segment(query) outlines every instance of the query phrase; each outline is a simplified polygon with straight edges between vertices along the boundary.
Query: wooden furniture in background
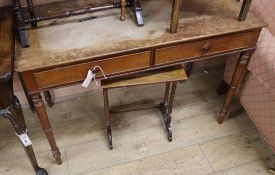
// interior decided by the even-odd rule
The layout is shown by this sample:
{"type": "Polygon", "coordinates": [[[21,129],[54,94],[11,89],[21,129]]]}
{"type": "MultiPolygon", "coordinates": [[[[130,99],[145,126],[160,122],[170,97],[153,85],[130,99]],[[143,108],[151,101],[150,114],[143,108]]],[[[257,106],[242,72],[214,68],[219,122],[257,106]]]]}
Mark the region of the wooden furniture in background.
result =
{"type": "Polygon", "coordinates": [[[169,141],[172,141],[172,129],[170,125],[172,117],[171,117],[174,98],[175,97],[177,82],[187,80],[186,74],[183,68],[181,67],[166,69],[162,69],[155,71],[151,71],[143,73],[134,74],[134,75],[117,79],[102,80],[101,86],[102,84],[104,102],[105,118],[105,123],[107,132],[107,136],[109,144],[109,149],[113,149],[112,139],[111,124],[111,120],[110,113],[126,112],[130,111],[146,109],[151,108],[159,108],[162,115],[163,119],[167,132],[169,141]],[[165,83],[166,87],[163,101],[159,103],[161,104],[150,106],[146,105],[140,106],[130,107],[123,109],[109,110],[108,89],[121,88],[135,86],[145,85],[152,84],[161,84],[165,83]]]}
{"type": "MultiPolygon", "coordinates": [[[[61,163],[60,155],[40,93],[54,88],[66,86],[82,82],[86,76],[89,69],[96,66],[100,66],[108,78],[112,78],[134,73],[157,69],[185,63],[191,63],[195,61],[207,59],[223,59],[225,55],[242,53],[236,68],[237,72],[234,76],[230,92],[226,98],[226,102],[221,112],[220,117],[225,115],[231,100],[243,74],[251,54],[256,48],[257,41],[262,28],[266,25],[251,12],[246,20],[241,23],[235,19],[236,13],[239,9],[239,2],[231,0],[219,0],[211,1],[189,0],[202,8],[198,9],[194,6],[189,7],[191,12],[186,12],[189,18],[180,20],[182,27],[173,35],[166,32],[169,27],[171,14],[169,4],[164,6],[167,1],[144,1],[144,15],[149,24],[133,32],[135,25],[129,20],[123,21],[123,30],[128,32],[121,32],[121,22],[117,20],[113,20],[113,15],[105,15],[99,16],[93,20],[85,21],[85,27],[83,30],[83,24],[69,19],[56,24],[50,28],[46,27],[37,28],[28,32],[32,47],[27,49],[23,49],[20,44],[16,43],[16,50],[15,69],[19,74],[26,87],[27,92],[31,97],[45,133],[49,142],[55,158],[61,163]],[[69,36],[64,31],[70,32],[69,36]],[[154,9],[154,15],[150,15],[154,9]],[[90,35],[92,30],[94,35],[90,35]]],[[[95,75],[98,79],[102,78],[102,73],[95,75]]],[[[49,9],[48,5],[43,9],[49,9]]]]}
{"type": "Polygon", "coordinates": [[[96,4],[96,1],[90,1],[90,5],[87,7],[87,1],[81,0],[72,1],[66,3],[70,3],[71,8],[64,10],[67,6],[64,2],[59,8],[60,12],[51,13],[52,9],[58,9],[55,7],[52,8],[48,7],[47,11],[48,13],[40,15],[36,13],[34,6],[33,0],[26,0],[27,4],[27,10],[29,14],[27,16],[24,12],[21,4],[21,0],[12,0],[13,4],[14,12],[16,19],[16,25],[17,31],[19,35],[19,39],[23,48],[29,47],[29,40],[26,28],[26,25],[31,24],[33,28],[36,28],[38,22],[46,20],[57,19],[64,18],[72,16],[80,15],[88,13],[92,13],[100,11],[107,10],[115,8],[121,8],[121,15],[120,19],[123,21],[125,18],[125,11],[126,5],[131,8],[135,17],[136,23],[139,27],[144,25],[142,11],[139,0],[126,0],[121,0],[121,2],[112,2],[114,3],[107,2],[103,4],[96,4]]]}
{"type": "MultiPolygon", "coordinates": [[[[9,120],[15,130],[16,135],[19,136],[24,134],[28,134],[21,106],[19,101],[14,94],[13,87],[13,79],[14,57],[14,46],[15,42],[13,32],[13,19],[11,11],[5,11],[5,14],[1,12],[2,16],[0,19],[0,98],[0,118],[4,118],[9,120]]],[[[29,146],[27,146],[22,145],[30,161],[32,166],[36,173],[36,175],[48,175],[45,169],[39,167],[31,144],[25,144],[29,146]]]]}
{"type": "Polygon", "coordinates": [[[121,13],[120,20],[123,21],[125,20],[126,10],[126,0],[121,0],[121,13]]]}
{"type": "MultiPolygon", "coordinates": [[[[181,5],[185,6],[182,3],[182,0],[173,0],[172,12],[171,17],[170,29],[170,33],[176,33],[177,31],[179,18],[180,14],[180,11],[181,5]]],[[[243,0],[243,1],[240,13],[239,14],[238,20],[240,21],[244,21],[246,18],[249,11],[249,10],[252,0],[243,0]]],[[[236,0],[239,2],[240,2],[240,0],[236,0]]]]}

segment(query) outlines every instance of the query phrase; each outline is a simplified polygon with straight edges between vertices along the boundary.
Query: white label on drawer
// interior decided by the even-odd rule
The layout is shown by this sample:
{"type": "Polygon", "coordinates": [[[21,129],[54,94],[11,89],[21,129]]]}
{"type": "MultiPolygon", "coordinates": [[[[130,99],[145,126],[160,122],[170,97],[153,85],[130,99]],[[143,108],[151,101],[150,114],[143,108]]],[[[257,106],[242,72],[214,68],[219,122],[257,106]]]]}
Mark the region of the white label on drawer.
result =
{"type": "Polygon", "coordinates": [[[17,136],[19,137],[21,141],[24,146],[28,146],[32,145],[32,143],[28,135],[26,134],[28,133],[25,133],[17,136]]]}
{"type": "Polygon", "coordinates": [[[87,74],[86,78],[82,84],[83,87],[88,88],[88,87],[92,80],[95,76],[94,72],[93,74],[91,70],[89,70],[87,74]]]}

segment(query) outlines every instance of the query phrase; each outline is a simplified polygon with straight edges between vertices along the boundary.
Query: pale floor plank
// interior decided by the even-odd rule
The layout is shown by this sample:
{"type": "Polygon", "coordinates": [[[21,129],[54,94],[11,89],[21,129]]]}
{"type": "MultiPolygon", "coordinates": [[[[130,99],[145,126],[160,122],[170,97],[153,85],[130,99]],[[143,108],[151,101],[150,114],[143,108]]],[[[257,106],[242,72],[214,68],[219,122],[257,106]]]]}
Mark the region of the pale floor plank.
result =
{"type": "Polygon", "coordinates": [[[211,168],[203,154],[200,149],[198,145],[194,145],[194,146],[173,150],[169,152],[162,154],[156,155],[149,157],[136,161],[105,169],[94,172],[90,172],[84,175],[127,175],[178,175],[182,174],[187,175],[205,175],[213,172],[211,168]]]}
{"type": "Polygon", "coordinates": [[[222,171],[212,174],[210,175],[271,175],[271,174],[267,172],[267,168],[265,160],[258,160],[256,161],[250,162],[237,167],[232,168],[222,171]]]}
{"type": "Polygon", "coordinates": [[[215,171],[219,171],[253,161],[262,158],[272,155],[272,152],[270,148],[264,140],[256,129],[253,129],[237,134],[219,139],[214,140],[201,144],[201,147],[205,154],[215,171]]]}
{"type": "MultiPolygon", "coordinates": [[[[3,175],[33,175],[34,173],[33,169],[26,156],[22,156],[12,160],[6,161],[1,161],[0,164],[0,174],[3,175]]],[[[69,175],[68,169],[67,166],[67,161],[65,156],[63,156],[63,164],[61,165],[57,165],[50,154],[44,153],[36,153],[36,155],[38,163],[46,169],[49,175],[69,175]]],[[[61,154],[65,155],[65,151],[61,149],[61,154]]]]}
{"type": "MultiPolygon", "coordinates": [[[[206,141],[234,134],[252,128],[252,124],[245,115],[242,115],[226,122],[224,126],[218,125],[212,115],[209,114],[185,119],[174,120],[172,124],[174,139],[172,143],[168,142],[165,130],[161,121],[161,119],[159,124],[145,128],[143,128],[134,125],[130,127],[121,127],[119,128],[113,127],[113,138],[114,150],[108,150],[107,146],[106,139],[101,139],[90,142],[87,143],[66,148],[70,172],[73,174],[80,174],[84,172],[91,171],[116,165],[144,158],[151,155],[158,154],[206,141]]],[[[137,121],[137,123],[144,123],[141,121],[137,121]]],[[[139,116],[134,115],[138,118],[139,116]]]]}

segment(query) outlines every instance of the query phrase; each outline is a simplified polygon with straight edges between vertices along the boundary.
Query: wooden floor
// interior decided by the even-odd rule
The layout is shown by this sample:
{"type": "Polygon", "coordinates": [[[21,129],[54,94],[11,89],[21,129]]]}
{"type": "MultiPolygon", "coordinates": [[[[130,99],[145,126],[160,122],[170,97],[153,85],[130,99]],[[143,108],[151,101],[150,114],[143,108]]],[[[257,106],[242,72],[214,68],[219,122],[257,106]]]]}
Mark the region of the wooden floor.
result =
{"type": "MultiPolygon", "coordinates": [[[[32,141],[40,165],[48,170],[50,175],[142,175],[204,175],[208,174],[221,175],[267,175],[264,158],[272,154],[270,149],[237,101],[235,101],[230,111],[234,117],[227,119],[223,125],[218,125],[215,116],[221,106],[224,97],[217,96],[215,90],[222,78],[222,69],[211,70],[208,75],[197,70],[186,83],[179,84],[175,101],[172,124],[173,132],[173,142],[168,143],[166,133],[159,111],[155,109],[117,114],[113,115],[113,138],[114,150],[109,150],[105,136],[102,91],[97,91],[83,94],[76,98],[56,104],[51,108],[47,109],[52,123],[57,142],[61,150],[63,161],[61,166],[57,165],[52,157],[49,146],[39,124],[36,116],[27,108],[23,108],[32,141]]],[[[3,118],[0,123],[0,175],[22,175],[34,174],[22,148],[13,131],[3,118]]],[[[148,86],[110,90],[110,105],[122,105],[137,102],[159,102],[163,94],[164,86],[152,85],[148,86]]]]}

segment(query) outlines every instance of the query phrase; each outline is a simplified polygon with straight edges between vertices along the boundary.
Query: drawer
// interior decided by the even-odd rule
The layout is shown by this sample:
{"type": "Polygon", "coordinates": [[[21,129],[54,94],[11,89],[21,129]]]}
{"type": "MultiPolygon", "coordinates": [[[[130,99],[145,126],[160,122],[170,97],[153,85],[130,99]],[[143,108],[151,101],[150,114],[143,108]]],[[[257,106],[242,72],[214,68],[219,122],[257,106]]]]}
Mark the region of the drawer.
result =
{"type": "Polygon", "coordinates": [[[251,41],[252,37],[252,36],[251,32],[235,35],[222,37],[211,39],[200,41],[193,42],[175,46],[158,49],[156,50],[155,57],[155,63],[156,65],[179,61],[181,60],[190,59],[198,57],[221,53],[224,52],[248,47],[251,41]]]}
{"type": "MultiPolygon", "coordinates": [[[[101,60],[88,62],[74,65],[67,66],[60,68],[37,72],[33,74],[34,78],[39,89],[42,89],[57,86],[78,82],[84,80],[87,74],[88,70],[92,67],[96,66],[100,66],[103,70],[106,76],[110,75],[124,72],[139,69],[146,68],[150,66],[150,51],[144,52],[122,56],[105,59],[101,60]]],[[[97,77],[103,76],[99,70],[97,77]]]]}

